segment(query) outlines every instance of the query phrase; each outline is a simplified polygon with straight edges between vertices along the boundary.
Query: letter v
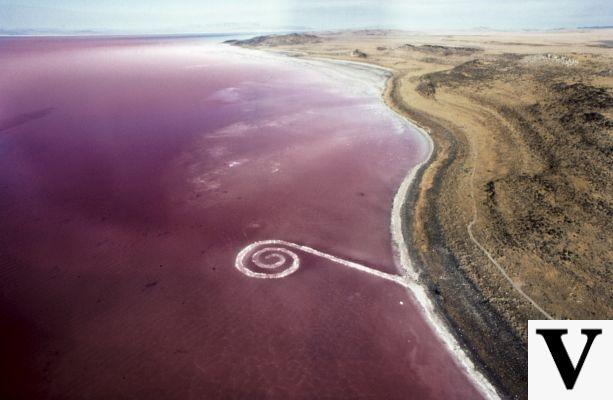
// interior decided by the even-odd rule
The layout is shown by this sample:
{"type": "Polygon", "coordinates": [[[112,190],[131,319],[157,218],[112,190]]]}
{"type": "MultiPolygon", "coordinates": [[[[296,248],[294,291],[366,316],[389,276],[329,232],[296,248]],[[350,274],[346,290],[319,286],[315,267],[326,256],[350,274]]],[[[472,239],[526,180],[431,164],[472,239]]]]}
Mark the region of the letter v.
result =
{"type": "Polygon", "coordinates": [[[565,329],[537,329],[535,333],[542,335],[548,347],[554,361],[567,389],[569,390],[573,389],[591,346],[597,336],[602,333],[602,329],[582,329],[581,333],[587,336],[587,341],[576,367],[573,367],[572,362],[569,357],[561,337],[569,332],[565,329]]]}

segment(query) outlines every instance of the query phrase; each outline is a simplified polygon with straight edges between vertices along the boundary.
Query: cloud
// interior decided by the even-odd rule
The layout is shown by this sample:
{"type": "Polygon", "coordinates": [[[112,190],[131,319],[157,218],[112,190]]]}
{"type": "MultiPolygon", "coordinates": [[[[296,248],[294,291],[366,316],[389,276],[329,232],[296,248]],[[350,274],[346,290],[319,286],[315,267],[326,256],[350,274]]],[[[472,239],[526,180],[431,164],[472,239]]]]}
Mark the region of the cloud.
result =
{"type": "Polygon", "coordinates": [[[0,0],[0,27],[18,29],[37,28],[70,29],[92,29],[148,32],[197,30],[201,31],[222,29],[227,26],[234,29],[259,27],[263,30],[272,29],[291,29],[299,25],[316,29],[383,27],[412,29],[447,28],[454,29],[481,26],[510,29],[533,28],[572,27],[586,25],[613,24],[613,9],[606,0],[521,0],[498,2],[487,0],[308,0],[236,0],[214,1],[180,0],[96,0],[25,0],[18,3],[0,0]]]}

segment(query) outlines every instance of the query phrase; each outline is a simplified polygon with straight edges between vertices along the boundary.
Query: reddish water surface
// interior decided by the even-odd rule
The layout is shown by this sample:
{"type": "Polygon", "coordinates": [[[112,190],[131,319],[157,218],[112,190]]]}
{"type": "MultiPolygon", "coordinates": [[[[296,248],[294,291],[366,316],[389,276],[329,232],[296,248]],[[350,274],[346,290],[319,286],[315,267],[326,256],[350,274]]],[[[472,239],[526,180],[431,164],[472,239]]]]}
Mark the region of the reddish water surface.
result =
{"type": "Polygon", "coordinates": [[[407,171],[426,156],[427,143],[381,104],[377,89],[357,72],[327,69],[323,65],[190,41],[98,40],[18,40],[0,41],[0,302],[1,390],[8,399],[33,398],[60,399],[337,399],[461,399],[481,397],[425,321],[410,294],[400,285],[303,253],[299,271],[282,279],[253,279],[234,269],[235,256],[245,246],[257,240],[279,239],[298,243],[390,273],[396,273],[389,230],[392,199],[407,171]]]}

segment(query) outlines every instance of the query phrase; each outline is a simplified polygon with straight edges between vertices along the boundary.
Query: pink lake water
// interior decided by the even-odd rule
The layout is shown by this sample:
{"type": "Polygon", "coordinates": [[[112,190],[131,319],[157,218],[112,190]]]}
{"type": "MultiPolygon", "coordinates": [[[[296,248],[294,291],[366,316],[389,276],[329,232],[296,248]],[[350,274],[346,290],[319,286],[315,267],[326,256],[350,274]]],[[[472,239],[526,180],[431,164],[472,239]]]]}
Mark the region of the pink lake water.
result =
{"type": "Polygon", "coordinates": [[[277,239],[296,243],[391,274],[399,274],[392,250],[390,223],[393,197],[408,171],[428,155],[428,143],[380,101],[383,78],[360,67],[340,67],[189,40],[3,39],[0,44],[0,349],[1,389],[9,398],[82,399],[472,399],[482,396],[429,325],[409,291],[399,285],[307,253],[300,254],[300,269],[283,279],[258,279],[244,275],[234,267],[238,251],[258,240],[277,239]]]}

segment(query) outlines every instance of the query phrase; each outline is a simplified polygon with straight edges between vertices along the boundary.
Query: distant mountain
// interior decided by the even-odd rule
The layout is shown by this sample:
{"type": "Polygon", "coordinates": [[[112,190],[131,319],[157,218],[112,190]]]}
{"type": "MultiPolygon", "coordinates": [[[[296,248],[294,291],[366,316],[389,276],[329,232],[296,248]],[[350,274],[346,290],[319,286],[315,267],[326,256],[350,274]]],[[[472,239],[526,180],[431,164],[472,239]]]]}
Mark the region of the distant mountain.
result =
{"type": "Polygon", "coordinates": [[[613,27],[613,25],[607,25],[605,26],[592,26],[578,27],[578,29],[612,29],[613,27]]]}
{"type": "Polygon", "coordinates": [[[90,35],[107,35],[118,34],[118,32],[109,30],[105,31],[101,30],[91,30],[87,29],[79,30],[72,30],[54,29],[50,28],[46,29],[6,29],[0,28],[0,36],[49,36],[56,35],[60,36],[65,35],[69,36],[90,35]]]}
{"type": "Polygon", "coordinates": [[[479,32],[499,32],[502,30],[492,28],[487,26],[480,26],[470,29],[470,31],[479,32]]]}
{"type": "Polygon", "coordinates": [[[319,43],[323,40],[318,36],[310,34],[296,33],[290,33],[292,34],[270,35],[258,36],[251,39],[243,40],[230,40],[226,42],[242,46],[266,46],[271,47],[283,45],[293,45],[302,44],[319,43]]]}

